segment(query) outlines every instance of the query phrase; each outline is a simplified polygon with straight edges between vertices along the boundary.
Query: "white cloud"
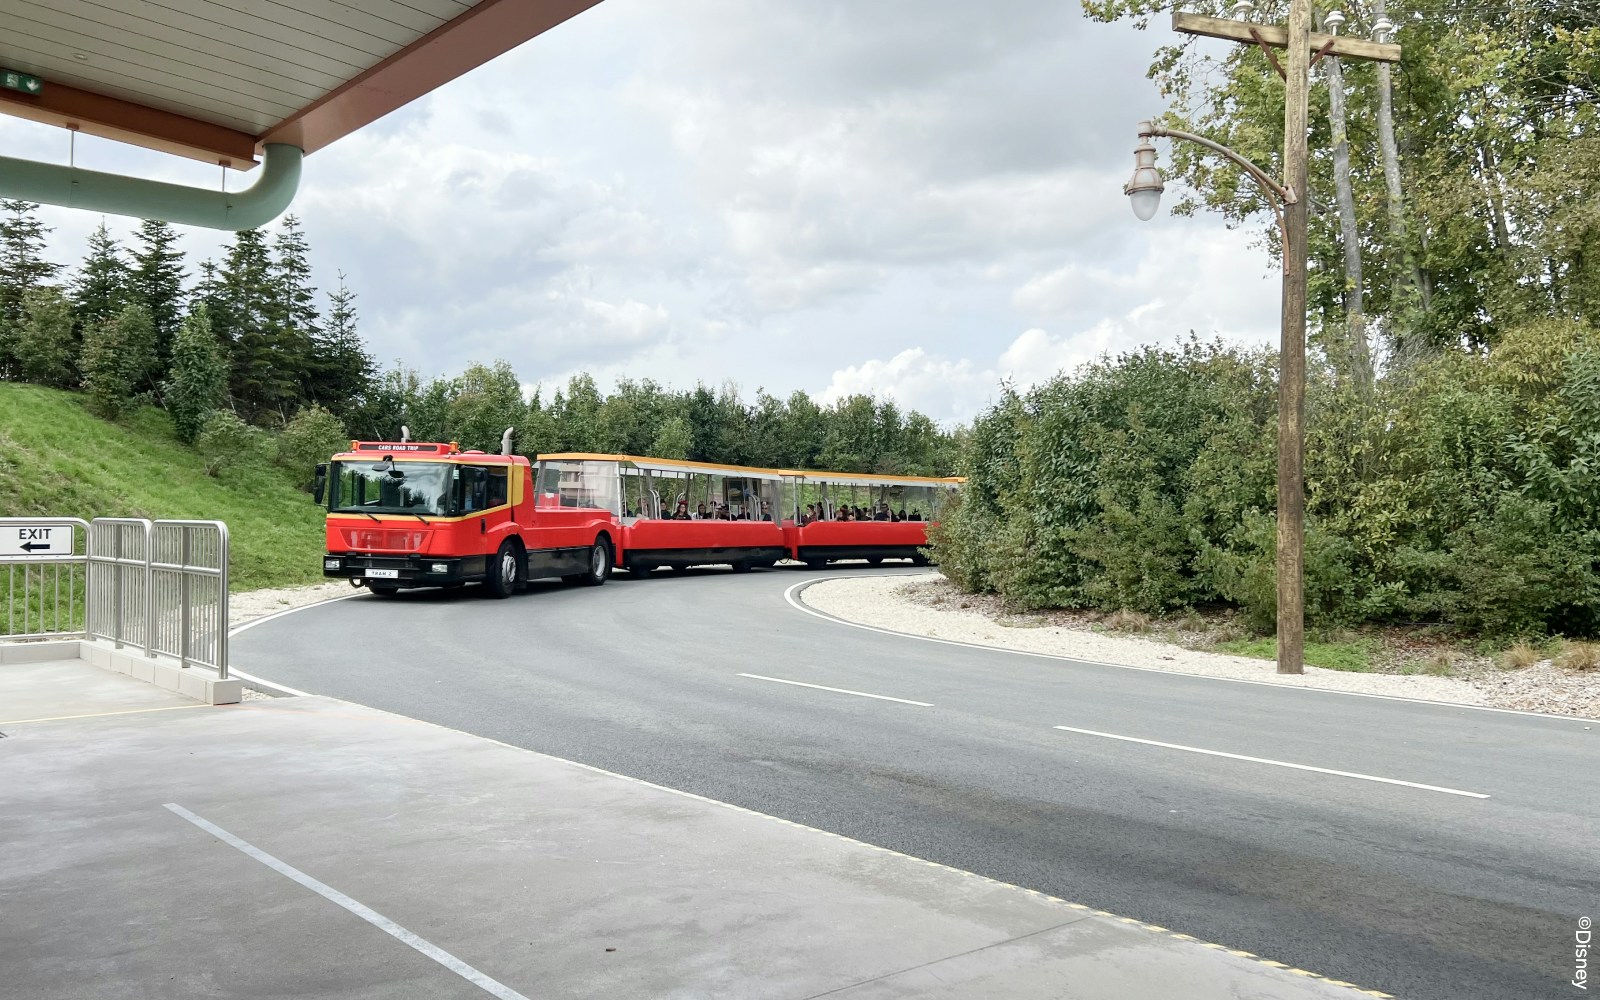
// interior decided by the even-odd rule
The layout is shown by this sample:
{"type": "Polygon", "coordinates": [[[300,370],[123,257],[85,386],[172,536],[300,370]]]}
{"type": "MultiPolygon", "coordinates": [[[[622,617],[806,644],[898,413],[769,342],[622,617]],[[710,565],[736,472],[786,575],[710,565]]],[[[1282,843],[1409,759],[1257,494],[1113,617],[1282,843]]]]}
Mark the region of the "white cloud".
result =
{"type": "MultiPolygon", "coordinates": [[[[527,384],[549,384],[586,369],[603,385],[646,376],[680,386],[731,380],[784,395],[798,387],[880,392],[944,421],[972,416],[1007,372],[1026,383],[1140,341],[1168,342],[1192,328],[1250,339],[1276,328],[1276,284],[1246,239],[1198,219],[1136,224],[1119,189],[1129,167],[1134,124],[1159,105],[1143,71],[1156,40],[1125,27],[1090,24],[1074,5],[1047,0],[874,0],[743,0],[611,0],[309,158],[296,208],[307,230],[317,285],[327,290],[346,271],[373,354],[435,375],[503,357],[527,384]]],[[[76,160],[93,168],[214,187],[217,168],[80,136],[76,160]]],[[[0,143],[9,155],[65,161],[66,133],[0,117],[0,143]]],[[[56,260],[77,260],[98,217],[50,209],[56,260]]],[[[228,242],[223,233],[186,232],[191,271],[228,242]]],[[[134,224],[112,219],[112,231],[125,236],[134,224]]],[[[254,181],[235,172],[230,188],[254,181]]]]}

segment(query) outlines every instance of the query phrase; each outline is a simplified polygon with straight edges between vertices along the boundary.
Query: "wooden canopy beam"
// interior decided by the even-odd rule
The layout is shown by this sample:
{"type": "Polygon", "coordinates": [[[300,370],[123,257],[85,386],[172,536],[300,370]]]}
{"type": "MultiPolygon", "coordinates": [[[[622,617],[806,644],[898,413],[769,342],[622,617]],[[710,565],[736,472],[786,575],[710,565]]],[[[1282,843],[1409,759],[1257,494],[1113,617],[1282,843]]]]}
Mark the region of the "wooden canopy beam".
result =
{"type": "Polygon", "coordinates": [[[189,117],[49,81],[36,96],[0,89],[0,112],[14,116],[216,164],[220,163],[244,171],[255,167],[256,136],[189,117]]]}

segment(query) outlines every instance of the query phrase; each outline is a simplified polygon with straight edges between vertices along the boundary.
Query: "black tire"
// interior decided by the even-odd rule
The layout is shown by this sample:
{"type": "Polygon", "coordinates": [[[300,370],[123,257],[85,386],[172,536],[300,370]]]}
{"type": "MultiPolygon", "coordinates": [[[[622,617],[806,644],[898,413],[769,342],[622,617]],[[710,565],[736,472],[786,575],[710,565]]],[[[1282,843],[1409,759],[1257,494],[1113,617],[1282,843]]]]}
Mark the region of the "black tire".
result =
{"type": "Polygon", "coordinates": [[[586,571],[577,577],[576,582],[585,586],[602,586],[610,576],[613,563],[611,546],[605,538],[597,538],[590,551],[586,571]]]}
{"type": "Polygon", "coordinates": [[[368,584],[367,589],[373,594],[379,597],[386,598],[393,597],[398,593],[400,588],[396,585],[378,585],[368,584]]]}
{"type": "Polygon", "coordinates": [[[750,561],[745,559],[735,560],[731,565],[734,573],[747,573],[751,571],[752,567],[750,561]]]}
{"type": "Polygon", "coordinates": [[[911,561],[914,566],[927,566],[930,564],[930,560],[919,552],[911,557],[911,561]]]}
{"type": "Polygon", "coordinates": [[[806,566],[810,569],[823,569],[827,564],[827,560],[820,558],[808,558],[804,560],[806,566]]]}
{"type": "Polygon", "coordinates": [[[485,590],[488,596],[497,599],[507,598],[516,590],[523,574],[518,548],[514,543],[509,540],[502,543],[492,561],[486,568],[485,590]]]}
{"type": "Polygon", "coordinates": [[[866,560],[870,566],[880,566],[884,561],[882,557],[870,557],[866,560]]]}

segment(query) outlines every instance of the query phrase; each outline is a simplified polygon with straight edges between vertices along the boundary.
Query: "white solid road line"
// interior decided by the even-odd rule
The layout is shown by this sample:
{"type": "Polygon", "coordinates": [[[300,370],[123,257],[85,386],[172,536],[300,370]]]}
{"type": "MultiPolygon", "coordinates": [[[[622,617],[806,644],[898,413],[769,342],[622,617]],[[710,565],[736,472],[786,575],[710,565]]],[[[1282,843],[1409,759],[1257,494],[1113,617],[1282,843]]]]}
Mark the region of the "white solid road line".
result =
{"type": "Polygon", "coordinates": [[[369,923],[501,1000],[529,1000],[526,996],[504,985],[348,896],[278,859],[175,803],[166,803],[165,808],[250,857],[320,895],[369,923]]]}
{"type": "Polygon", "coordinates": [[[1433,785],[1263,758],[1164,742],[1073,727],[1057,725],[1054,729],[1123,741],[1244,761],[1358,779],[1480,799],[1489,799],[1490,795],[1433,785]]]}
{"type": "MultiPolygon", "coordinates": [[[[1268,686],[1276,689],[1403,702],[1440,707],[1559,720],[1565,722],[1590,723],[1600,720],[1595,717],[1555,714],[1396,695],[1303,686],[1256,679],[1198,674],[1156,667],[1145,667],[1050,653],[924,635],[855,622],[812,608],[798,597],[798,592],[813,584],[836,579],[851,579],[860,577],[815,577],[792,584],[784,592],[785,601],[796,610],[831,623],[891,636],[978,650],[1150,673],[1163,674],[1198,680],[1268,686]]],[[[916,574],[895,574],[909,578],[916,574]]]]}
{"type": "Polygon", "coordinates": [[[833,692],[923,707],[934,707],[931,703],[917,701],[821,685],[747,673],[738,673],[736,676],[833,692]]]}

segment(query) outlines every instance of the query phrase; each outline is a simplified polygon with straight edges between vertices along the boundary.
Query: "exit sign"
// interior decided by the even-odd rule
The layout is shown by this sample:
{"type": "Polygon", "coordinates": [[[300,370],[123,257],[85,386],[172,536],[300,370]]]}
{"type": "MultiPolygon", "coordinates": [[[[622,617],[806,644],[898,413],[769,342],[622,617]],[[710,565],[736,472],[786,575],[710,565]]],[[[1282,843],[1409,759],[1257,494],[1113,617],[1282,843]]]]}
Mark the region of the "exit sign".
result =
{"type": "Polygon", "coordinates": [[[0,72],[0,84],[3,88],[18,91],[29,94],[39,94],[42,90],[42,83],[39,78],[19,72],[6,70],[0,72]]]}

